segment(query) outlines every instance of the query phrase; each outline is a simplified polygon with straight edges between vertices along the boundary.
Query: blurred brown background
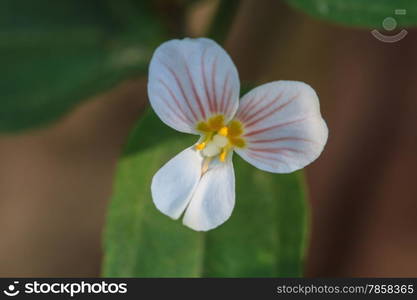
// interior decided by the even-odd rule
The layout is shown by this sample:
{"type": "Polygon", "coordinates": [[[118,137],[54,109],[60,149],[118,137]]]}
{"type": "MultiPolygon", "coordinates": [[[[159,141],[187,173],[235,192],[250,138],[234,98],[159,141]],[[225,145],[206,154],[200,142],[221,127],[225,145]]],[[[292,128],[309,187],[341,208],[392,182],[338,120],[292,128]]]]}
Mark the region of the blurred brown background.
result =
{"type": "MultiPolygon", "coordinates": [[[[329,142],[320,159],[307,169],[312,209],[312,233],[306,272],[307,276],[417,276],[417,183],[413,171],[417,171],[417,30],[409,30],[408,36],[399,42],[391,44],[378,41],[366,30],[350,29],[314,20],[289,8],[277,0],[247,0],[242,2],[225,45],[237,65],[242,80],[261,83],[282,79],[305,81],[314,87],[320,96],[323,116],[327,120],[330,131],[329,142]]],[[[135,79],[121,84],[112,90],[77,108],[57,123],[47,128],[12,136],[0,136],[0,276],[98,276],[100,272],[101,254],[101,236],[117,158],[128,133],[140,114],[146,101],[146,79],[135,79]]],[[[193,8],[188,15],[189,35],[203,35],[217,1],[206,1],[193,8]]]]}

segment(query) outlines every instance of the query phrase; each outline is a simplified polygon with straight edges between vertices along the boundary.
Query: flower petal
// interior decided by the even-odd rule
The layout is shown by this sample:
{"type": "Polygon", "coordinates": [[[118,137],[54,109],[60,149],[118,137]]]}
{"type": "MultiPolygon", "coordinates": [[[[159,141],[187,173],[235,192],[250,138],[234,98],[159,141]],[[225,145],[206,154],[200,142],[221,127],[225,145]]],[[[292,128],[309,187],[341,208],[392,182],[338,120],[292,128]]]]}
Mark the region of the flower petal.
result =
{"type": "Polygon", "coordinates": [[[164,43],[158,47],[152,58],[149,71],[148,92],[151,105],[163,122],[179,131],[189,133],[196,133],[195,127],[197,123],[217,114],[224,114],[226,121],[230,120],[237,111],[240,85],[237,70],[229,55],[214,41],[205,38],[191,39],[187,38],[182,40],[172,40],[164,43]]]}
{"type": "Polygon", "coordinates": [[[244,133],[243,137],[246,141],[246,147],[242,149],[236,149],[237,153],[244,159],[256,167],[263,170],[276,173],[288,173],[304,167],[316,159],[322,151],[327,140],[328,130],[325,122],[321,117],[318,97],[313,89],[305,83],[293,81],[276,81],[257,87],[244,96],[241,102],[235,118],[241,121],[244,125],[244,133]]]}
{"type": "Polygon", "coordinates": [[[178,219],[185,209],[201,177],[202,157],[194,148],[194,146],[184,150],[161,167],[152,179],[151,190],[153,201],[157,208],[163,213],[174,219],[178,219]]]}
{"type": "Polygon", "coordinates": [[[207,231],[220,225],[226,221],[231,215],[235,202],[235,179],[233,165],[230,159],[228,162],[216,164],[216,166],[208,170],[202,177],[200,182],[195,190],[189,205],[186,210],[183,221],[184,224],[194,230],[199,231],[207,231]]]}

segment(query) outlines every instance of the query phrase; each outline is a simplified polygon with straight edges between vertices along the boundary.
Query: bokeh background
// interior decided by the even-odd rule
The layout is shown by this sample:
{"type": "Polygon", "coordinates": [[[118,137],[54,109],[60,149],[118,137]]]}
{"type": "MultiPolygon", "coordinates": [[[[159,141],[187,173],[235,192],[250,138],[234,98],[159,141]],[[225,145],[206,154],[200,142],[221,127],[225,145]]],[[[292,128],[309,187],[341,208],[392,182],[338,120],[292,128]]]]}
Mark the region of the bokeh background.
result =
{"type": "MultiPolygon", "coordinates": [[[[330,136],[326,149],[318,160],[306,169],[311,206],[311,233],[306,270],[306,276],[417,276],[417,188],[415,172],[417,168],[417,30],[409,28],[406,38],[395,43],[384,43],[372,37],[370,30],[351,28],[316,20],[276,0],[245,0],[240,2],[230,30],[226,35],[225,47],[236,64],[243,81],[261,83],[282,79],[305,81],[315,88],[321,100],[322,113],[330,128],[330,136]]],[[[48,127],[12,134],[0,134],[0,276],[99,276],[102,257],[102,234],[116,163],[129,132],[147,104],[146,77],[137,77],[125,81],[85,102],[48,127]]],[[[187,36],[205,36],[220,1],[195,1],[182,16],[187,36]]],[[[175,14],[176,10],[169,6],[158,5],[161,14],[175,14]]]]}

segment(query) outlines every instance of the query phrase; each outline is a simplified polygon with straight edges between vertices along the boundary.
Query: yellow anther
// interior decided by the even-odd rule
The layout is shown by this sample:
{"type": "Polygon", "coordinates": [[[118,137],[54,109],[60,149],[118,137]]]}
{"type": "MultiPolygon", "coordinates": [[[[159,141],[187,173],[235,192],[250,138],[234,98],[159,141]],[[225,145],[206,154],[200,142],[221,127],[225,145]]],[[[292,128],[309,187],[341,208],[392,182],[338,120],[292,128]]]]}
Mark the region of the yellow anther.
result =
{"type": "Polygon", "coordinates": [[[218,132],[219,135],[226,136],[228,135],[228,127],[225,126],[221,128],[218,132]]]}
{"type": "Polygon", "coordinates": [[[208,121],[208,125],[212,131],[217,131],[221,129],[224,125],[224,116],[222,115],[217,115],[213,117],[211,117],[208,121]]]}
{"type": "Polygon", "coordinates": [[[223,150],[219,156],[219,160],[222,162],[224,162],[226,158],[227,152],[227,150],[223,150]]]}
{"type": "Polygon", "coordinates": [[[242,138],[229,137],[230,143],[235,146],[239,148],[244,148],[246,144],[244,139],[242,138]]]}
{"type": "Polygon", "coordinates": [[[243,126],[241,122],[237,120],[232,120],[229,124],[229,135],[233,137],[239,137],[243,132],[243,126]]]}
{"type": "Polygon", "coordinates": [[[211,132],[211,130],[208,124],[204,122],[201,122],[197,124],[196,129],[201,132],[206,133],[211,132]]]}
{"type": "Polygon", "coordinates": [[[197,143],[196,148],[198,150],[203,150],[206,146],[206,142],[203,142],[198,144],[197,143]]]}

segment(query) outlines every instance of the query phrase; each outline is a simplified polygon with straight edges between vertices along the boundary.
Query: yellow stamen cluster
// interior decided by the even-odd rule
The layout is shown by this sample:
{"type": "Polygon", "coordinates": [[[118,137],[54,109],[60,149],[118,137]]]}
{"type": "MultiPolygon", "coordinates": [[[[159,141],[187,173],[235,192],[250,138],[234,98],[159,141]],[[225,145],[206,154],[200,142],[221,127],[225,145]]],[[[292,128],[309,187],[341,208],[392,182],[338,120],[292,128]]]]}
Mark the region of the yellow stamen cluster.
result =
{"type": "Polygon", "coordinates": [[[203,136],[202,141],[196,145],[196,149],[202,152],[203,156],[212,157],[219,155],[219,160],[223,162],[225,161],[228,153],[235,147],[241,148],[245,147],[245,141],[241,136],[243,133],[243,128],[242,123],[236,120],[233,120],[227,124],[225,124],[225,119],[223,115],[216,115],[203,122],[198,123],[196,128],[203,136]]]}

